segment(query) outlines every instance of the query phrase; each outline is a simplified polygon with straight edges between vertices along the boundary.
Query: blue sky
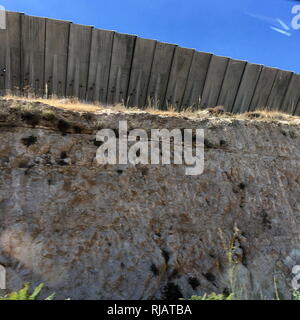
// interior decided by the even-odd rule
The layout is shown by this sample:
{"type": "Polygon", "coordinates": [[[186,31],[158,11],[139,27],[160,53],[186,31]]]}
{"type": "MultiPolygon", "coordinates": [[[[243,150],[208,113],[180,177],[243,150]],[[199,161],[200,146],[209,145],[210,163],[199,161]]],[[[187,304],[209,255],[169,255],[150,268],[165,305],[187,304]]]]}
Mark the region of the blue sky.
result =
{"type": "Polygon", "coordinates": [[[72,21],[79,24],[92,25],[98,28],[107,29],[176,44],[181,46],[252,62],[266,65],[300,73],[300,30],[291,29],[291,21],[294,16],[291,12],[292,7],[298,3],[287,0],[125,0],[49,0],[45,1],[37,0],[0,0],[0,5],[4,6],[7,10],[23,12],[30,15],[41,16],[72,21]],[[272,30],[270,26],[286,30],[276,19],[280,19],[291,30],[286,31],[292,35],[288,36],[272,30]]]}

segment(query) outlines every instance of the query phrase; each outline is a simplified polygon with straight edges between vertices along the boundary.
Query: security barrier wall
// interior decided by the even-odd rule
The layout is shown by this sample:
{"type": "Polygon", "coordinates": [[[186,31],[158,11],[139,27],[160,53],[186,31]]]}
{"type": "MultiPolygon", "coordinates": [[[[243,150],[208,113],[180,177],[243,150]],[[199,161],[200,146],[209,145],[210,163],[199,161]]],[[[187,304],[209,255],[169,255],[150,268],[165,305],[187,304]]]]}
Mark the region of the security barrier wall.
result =
{"type": "Polygon", "coordinates": [[[277,110],[300,116],[300,75],[295,73],[210,54],[169,44],[111,31],[102,30],[69,22],[30,16],[14,12],[6,12],[6,29],[0,30],[0,95],[8,93],[36,97],[75,97],[82,101],[111,105],[122,103],[129,107],[166,109],[171,106],[178,111],[189,108],[200,109],[221,105],[229,112],[238,113],[260,109],[277,110]]]}

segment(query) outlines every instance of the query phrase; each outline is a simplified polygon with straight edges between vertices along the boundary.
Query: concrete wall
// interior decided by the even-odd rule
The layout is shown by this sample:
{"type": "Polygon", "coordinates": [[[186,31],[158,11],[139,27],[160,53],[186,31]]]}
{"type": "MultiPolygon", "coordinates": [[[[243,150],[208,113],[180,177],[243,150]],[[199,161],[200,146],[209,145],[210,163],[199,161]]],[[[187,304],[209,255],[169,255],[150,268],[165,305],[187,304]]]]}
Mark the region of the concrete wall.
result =
{"type": "Polygon", "coordinates": [[[32,17],[19,13],[7,12],[7,30],[0,30],[0,94],[10,93],[33,96],[53,97],[76,97],[83,101],[105,104],[123,103],[130,107],[151,107],[163,109],[173,106],[177,111],[192,107],[196,109],[223,105],[226,111],[237,113],[264,108],[283,111],[291,114],[300,115],[300,75],[290,72],[183,48],[174,45],[118,33],[46,18],[32,17]]]}

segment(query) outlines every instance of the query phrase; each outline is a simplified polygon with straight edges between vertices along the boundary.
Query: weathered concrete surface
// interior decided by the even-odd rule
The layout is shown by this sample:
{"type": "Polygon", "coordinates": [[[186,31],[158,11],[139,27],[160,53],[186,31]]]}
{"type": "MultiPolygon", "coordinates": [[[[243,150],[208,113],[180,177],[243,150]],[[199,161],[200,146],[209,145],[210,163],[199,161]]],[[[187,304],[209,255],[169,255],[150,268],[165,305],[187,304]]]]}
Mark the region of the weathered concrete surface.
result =
{"type": "Polygon", "coordinates": [[[68,51],[70,32],[70,23],[65,21],[56,20],[50,19],[46,19],[46,29],[45,56],[45,94],[47,98],[54,96],[62,97],[66,96],[67,69],[68,65],[68,51]]]}
{"type": "Polygon", "coordinates": [[[21,75],[20,64],[20,56],[21,50],[20,45],[21,43],[20,38],[21,14],[13,12],[6,12],[6,29],[1,29],[0,32],[0,92],[1,95],[8,93],[19,94],[20,92],[21,75]]]}
{"type": "Polygon", "coordinates": [[[161,43],[155,40],[143,39],[139,37],[58,20],[28,16],[24,14],[6,11],[6,29],[0,30],[0,95],[11,94],[33,97],[75,98],[84,101],[99,103],[103,105],[111,105],[122,103],[129,107],[137,107],[143,109],[147,107],[163,110],[174,109],[172,110],[200,109],[223,105],[226,111],[236,113],[263,109],[278,110],[299,116],[300,112],[299,95],[299,74],[253,64],[240,61],[180,47],[174,44],[161,43]]]}
{"type": "Polygon", "coordinates": [[[173,60],[169,78],[167,90],[166,94],[165,103],[168,110],[171,106],[176,110],[180,110],[184,96],[185,91],[194,54],[195,50],[180,47],[176,47],[173,60]]]}
{"type": "Polygon", "coordinates": [[[192,119],[154,115],[141,112],[124,113],[108,111],[92,114],[58,111],[54,114],[29,111],[2,101],[0,118],[0,263],[6,267],[8,290],[17,289],[25,280],[35,285],[43,281],[47,286],[45,294],[55,291],[58,298],[85,299],[144,299],[188,297],[194,294],[230,291],[228,280],[230,243],[235,245],[231,267],[239,294],[245,297],[274,298],[274,276],[281,296],[288,298],[291,287],[291,268],[300,261],[299,211],[300,169],[300,129],[299,118],[289,122],[208,118],[192,119]],[[98,166],[95,160],[96,151],[95,136],[97,128],[117,128],[119,120],[126,120],[131,128],[205,128],[205,172],[200,176],[185,176],[183,166],[140,166],[136,167],[98,166]]]}
{"type": "Polygon", "coordinates": [[[131,71],[129,84],[128,91],[128,106],[133,107],[145,106],[147,97],[147,91],[150,78],[151,69],[153,61],[156,44],[156,40],[151,40],[140,38],[138,37],[136,40],[131,71]]]}
{"type": "Polygon", "coordinates": [[[212,56],[206,78],[205,85],[203,90],[203,94],[201,100],[201,108],[212,107],[216,107],[220,93],[222,88],[223,80],[225,76],[229,61],[229,59],[225,57],[217,56],[212,56]]]}
{"type": "Polygon", "coordinates": [[[212,54],[201,52],[195,51],[194,53],[192,62],[187,82],[183,100],[182,109],[186,109],[192,107],[197,110],[200,104],[202,95],[209,66],[212,54]],[[201,72],[198,71],[201,70],[201,72]]]}
{"type": "Polygon", "coordinates": [[[251,101],[255,92],[256,87],[263,67],[260,65],[249,63],[247,63],[243,75],[237,95],[232,109],[231,112],[236,113],[241,113],[246,112],[250,109],[251,101]]]}
{"type": "Polygon", "coordinates": [[[158,42],[156,44],[153,61],[152,65],[150,78],[148,86],[147,99],[147,106],[158,109],[165,109],[166,107],[164,103],[165,101],[166,92],[168,85],[169,77],[173,59],[176,48],[176,45],[158,42]]]}

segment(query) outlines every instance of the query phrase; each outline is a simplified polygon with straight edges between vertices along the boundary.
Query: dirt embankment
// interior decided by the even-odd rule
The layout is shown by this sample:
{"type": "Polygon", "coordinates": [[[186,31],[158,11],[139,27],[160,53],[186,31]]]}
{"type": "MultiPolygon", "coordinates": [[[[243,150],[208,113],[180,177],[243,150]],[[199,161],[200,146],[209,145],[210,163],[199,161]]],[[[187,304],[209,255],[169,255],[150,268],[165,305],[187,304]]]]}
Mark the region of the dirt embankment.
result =
{"type": "Polygon", "coordinates": [[[274,278],[280,295],[286,298],[290,296],[292,267],[300,262],[299,214],[300,210],[300,119],[282,115],[281,119],[256,115],[244,117],[216,116],[207,112],[194,117],[172,114],[154,114],[138,111],[120,112],[107,108],[94,113],[65,110],[26,101],[1,100],[0,107],[0,262],[7,269],[7,286],[9,290],[16,289],[26,282],[37,284],[44,281],[49,293],[56,292],[58,298],[87,299],[145,299],[189,297],[196,294],[229,292],[233,290],[244,297],[258,297],[273,298],[275,293],[274,278]],[[120,120],[127,120],[129,129],[142,128],[148,131],[154,128],[199,128],[205,130],[205,170],[201,176],[186,176],[181,165],[99,165],[95,159],[97,148],[96,131],[103,128],[117,129],[120,120]]]}

